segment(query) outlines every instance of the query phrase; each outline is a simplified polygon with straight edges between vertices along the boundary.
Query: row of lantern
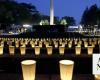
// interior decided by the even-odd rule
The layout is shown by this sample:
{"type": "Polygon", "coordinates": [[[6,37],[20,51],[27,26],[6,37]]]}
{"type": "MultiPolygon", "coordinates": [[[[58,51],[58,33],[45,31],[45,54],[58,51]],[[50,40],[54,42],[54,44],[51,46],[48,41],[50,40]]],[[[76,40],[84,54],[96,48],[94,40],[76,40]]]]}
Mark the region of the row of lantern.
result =
{"type": "MultiPolygon", "coordinates": [[[[53,42],[55,48],[57,48],[59,46],[66,46],[68,43],[68,48],[72,48],[72,45],[79,46],[81,47],[82,43],[81,39],[80,41],[75,40],[74,43],[74,44],[72,44],[73,42],[72,41],[74,40],[67,41],[63,41],[63,42],[59,40],[59,42],[56,40],[46,41],[42,41],[34,40],[36,41],[31,40],[33,41],[27,40],[26,41],[20,40],[22,41],[18,40],[14,42],[14,43],[16,47],[21,47],[18,45],[26,46],[29,42],[31,46],[32,47],[37,46],[37,45],[41,47],[42,47],[43,43],[44,43],[46,47],[53,44],[50,44],[53,42]],[[19,43],[20,43],[20,44],[19,45],[19,43]],[[59,44],[61,45],[58,45],[59,44]]],[[[89,45],[87,44],[91,44],[91,46],[96,47],[94,46],[98,43],[94,41],[95,42],[89,41],[91,42],[87,42],[86,40],[82,41],[84,42],[84,46],[86,49],[89,45]]],[[[7,44],[10,46],[12,46],[12,42],[14,41],[7,41],[7,44]]],[[[1,41],[0,44],[2,46],[4,46],[4,41],[1,41]]],[[[98,44],[100,43],[99,41],[98,44]]]]}
{"type": "MultiPolygon", "coordinates": [[[[40,46],[36,46],[34,47],[35,53],[35,55],[40,55],[40,51],[41,47],[40,46]]],[[[59,53],[60,55],[64,55],[65,51],[65,47],[63,46],[59,46],[59,53]]],[[[13,46],[9,46],[9,51],[10,55],[14,55],[15,51],[15,47],[13,46]]],[[[25,55],[26,53],[26,47],[25,46],[21,46],[20,49],[20,51],[21,55],[25,55]]],[[[52,46],[48,46],[47,49],[47,53],[48,55],[52,55],[53,51],[53,47],[52,46]]],[[[81,53],[81,47],[80,46],[76,46],[75,49],[75,51],[76,55],[80,55],[81,53]]],[[[93,46],[88,46],[87,49],[88,55],[92,55],[93,51],[94,46],[93,48],[93,46]]],[[[0,46],[0,55],[4,54],[3,53],[3,46],[0,46]]]]}
{"type": "Polygon", "coordinates": [[[6,40],[4,41],[11,40],[42,40],[40,41],[47,40],[52,40],[50,39],[55,40],[60,40],[61,41],[66,40],[70,41],[68,40],[86,40],[90,41],[94,40],[92,41],[99,40],[100,40],[100,38],[0,38],[0,40],[6,40]]]}
{"type": "MultiPolygon", "coordinates": [[[[34,46],[38,45],[42,47],[42,46],[44,42],[45,46],[50,45],[53,45],[54,43],[55,47],[62,46],[66,46],[68,43],[68,47],[71,48],[73,44],[74,46],[75,45],[80,46],[82,45],[82,41],[80,40],[81,41],[76,41],[75,39],[74,44],[73,43],[72,40],[68,41],[63,41],[63,42],[59,40],[59,42],[55,40],[47,41],[39,41],[35,40],[37,41],[30,40],[32,41],[28,40],[24,41],[22,40],[19,40],[15,41],[6,41],[7,43],[9,46],[12,46],[12,42],[14,42],[15,46],[18,47],[20,46],[18,45],[27,45],[29,42],[31,46],[34,45],[34,46]],[[51,43],[52,43],[53,44],[51,44],[51,43]],[[59,45],[58,46],[58,44],[59,44],[59,45]]],[[[84,41],[84,47],[87,47],[89,43],[90,44],[92,44],[90,45],[96,47],[94,46],[98,43],[94,41],[95,42],[89,41],[91,42],[88,42],[84,40],[83,43],[84,41]]],[[[1,41],[0,44],[2,46],[4,46],[4,43],[5,41],[1,41]]],[[[100,43],[99,41],[98,44],[100,43]]]]}
{"type": "MultiPolygon", "coordinates": [[[[53,45],[50,43],[53,43],[55,47],[58,47],[60,44],[60,46],[64,46],[68,45],[69,49],[70,47],[71,49],[72,45],[78,45],[81,46],[82,45],[82,41],[74,41],[74,44],[73,44],[72,40],[70,41],[62,41],[64,42],[60,41],[59,42],[57,41],[52,40],[54,41],[50,40],[52,41],[31,41],[29,40],[25,41],[15,41],[15,45],[19,45],[19,43],[22,45],[27,45],[29,42],[31,46],[34,45],[39,45],[40,46],[41,44],[41,48],[43,43],[46,45],[44,46],[49,45],[53,45]],[[58,44],[59,44],[59,45],[58,46],[58,44]]],[[[83,41],[84,43],[84,47],[87,47],[90,43],[90,45],[95,47],[96,43],[97,44],[96,40],[95,42],[89,41],[91,42],[83,41]]],[[[11,46],[11,41],[8,41],[10,44],[11,46]]],[[[98,44],[100,43],[99,41],[98,44]]]]}
{"type": "MultiPolygon", "coordinates": [[[[74,61],[70,60],[61,60],[59,61],[60,71],[60,80],[72,80],[73,79],[73,75],[74,65],[75,64],[74,61]]],[[[36,77],[36,61],[34,60],[25,60],[21,62],[22,68],[23,79],[26,80],[35,80],[36,79],[35,75],[36,77]]],[[[94,74],[96,80],[100,80],[100,75],[94,74]]]]}
{"type": "MultiPolygon", "coordinates": [[[[22,68],[23,79],[26,80],[35,80],[36,79],[35,75],[36,77],[36,61],[34,60],[25,60],[21,62],[22,68]]],[[[74,62],[75,61],[69,60],[61,60],[59,61],[60,71],[60,76],[61,80],[72,80],[73,76],[74,62]]]]}
{"type": "MultiPolygon", "coordinates": [[[[31,39],[33,40],[26,38],[28,39],[22,39],[24,38],[15,40],[12,38],[10,40],[6,40],[8,44],[12,45],[11,44],[11,42],[15,42],[16,44],[14,45],[19,45],[19,41],[21,45],[27,45],[29,41],[31,45],[37,45],[38,41],[40,46],[41,45],[42,46],[43,41],[45,45],[51,43],[49,42],[53,42],[53,43],[55,46],[56,48],[58,45],[58,43],[63,46],[66,46],[64,45],[68,44],[68,47],[71,48],[73,44],[73,40],[74,41],[74,45],[78,45],[81,46],[83,41],[84,43],[84,47],[87,47],[89,43],[90,45],[95,47],[95,46],[97,43],[100,44],[100,39],[96,40],[97,39],[92,40],[91,38],[88,42],[87,39],[78,39],[80,40],[76,39],[64,39],[66,40],[58,39],[60,40],[56,39],[58,40],[54,39],[48,39],[50,40],[46,39],[48,40],[44,39],[43,40],[39,39],[31,39]]],[[[3,41],[6,41],[4,40],[0,42],[3,43],[3,41]]],[[[15,39],[16,39],[16,38],[15,37],[15,39]]]]}

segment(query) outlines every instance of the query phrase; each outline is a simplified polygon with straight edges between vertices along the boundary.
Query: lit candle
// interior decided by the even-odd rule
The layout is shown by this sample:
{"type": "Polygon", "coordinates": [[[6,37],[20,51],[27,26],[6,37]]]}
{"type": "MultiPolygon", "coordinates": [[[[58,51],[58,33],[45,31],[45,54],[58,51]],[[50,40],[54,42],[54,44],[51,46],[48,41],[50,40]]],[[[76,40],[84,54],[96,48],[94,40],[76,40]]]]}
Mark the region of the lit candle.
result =
{"type": "Polygon", "coordinates": [[[81,51],[81,47],[80,46],[76,46],[75,49],[76,55],[80,55],[81,51]]]}
{"type": "Polygon", "coordinates": [[[95,77],[96,80],[100,80],[100,74],[96,74],[95,77]]]}
{"type": "Polygon", "coordinates": [[[88,55],[92,55],[93,53],[93,46],[88,46],[88,55]]]}
{"type": "Polygon", "coordinates": [[[68,60],[61,60],[60,62],[59,60],[60,68],[60,76],[61,80],[72,80],[73,72],[74,65],[74,61],[68,60]]]}
{"type": "Polygon", "coordinates": [[[26,51],[26,47],[25,46],[21,46],[20,49],[21,55],[25,55],[26,51]]]}
{"type": "Polygon", "coordinates": [[[10,55],[14,55],[14,46],[9,46],[9,51],[10,55]]]}
{"type": "Polygon", "coordinates": [[[63,46],[59,46],[59,53],[62,55],[64,55],[65,47],[63,46]]]}
{"type": "Polygon", "coordinates": [[[47,49],[47,51],[48,55],[52,55],[52,46],[48,46],[47,49]]]}
{"type": "Polygon", "coordinates": [[[34,60],[25,60],[21,62],[22,69],[23,79],[26,80],[35,80],[36,67],[36,61],[34,60]]]}
{"type": "Polygon", "coordinates": [[[35,55],[39,55],[40,53],[40,47],[39,46],[35,46],[35,55]]]}
{"type": "Polygon", "coordinates": [[[3,55],[3,46],[0,46],[0,55],[3,55]]]}

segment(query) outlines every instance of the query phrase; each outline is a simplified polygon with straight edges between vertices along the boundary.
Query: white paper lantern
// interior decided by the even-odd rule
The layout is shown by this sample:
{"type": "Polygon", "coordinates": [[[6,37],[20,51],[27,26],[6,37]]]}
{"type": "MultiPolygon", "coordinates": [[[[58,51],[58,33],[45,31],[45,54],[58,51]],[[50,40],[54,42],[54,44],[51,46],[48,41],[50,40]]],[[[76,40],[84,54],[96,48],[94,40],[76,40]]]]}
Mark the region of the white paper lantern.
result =
{"type": "Polygon", "coordinates": [[[52,46],[48,46],[47,49],[47,51],[48,55],[52,55],[52,46]]]}
{"type": "Polygon", "coordinates": [[[80,46],[76,46],[75,49],[76,55],[80,55],[81,51],[81,47],[80,46]]]}
{"type": "Polygon", "coordinates": [[[21,45],[20,50],[21,55],[25,55],[26,51],[26,47],[24,46],[22,46],[21,45]]]}
{"type": "Polygon", "coordinates": [[[22,69],[23,79],[26,80],[35,80],[36,68],[36,61],[34,60],[25,60],[21,62],[22,69]]]}
{"type": "Polygon", "coordinates": [[[68,43],[68,48],[71,48],[72,47],[72,43],[68,43]]]}
{"type": "Polygon", "coordinates": [[[60,68],[60,76],[61,80],[72,80],[73,74],[74,62],[75,61],[67,60],[61,60],[60,62],[59,60],[60,68]]]}
{"type": "Polygon", "coordinates": [[[3,55],[3,46],[0,46],[0,55],[3,55]]]}
{"type": "Polygon", "coordinates": [[[87,49],[88,47],[87,52],[88,50],[88,55],[92,55],[93,53],[93,46],[88,46],[87,49]]]}
{"type": "Polygon", "coordinates": [[[100,74],[96,74],[95,76],[95,80],[100,80],[100,74]]]}
{"type": "Polygon", "coordinates": [[[40,55],[40,47],[39,46],[35,46],[35,55],[40,55]]]}
{"type": "Polygon", "coordinates": [[[9,51],[10,55],[14,55],[15,48],[13,47],[15,46],[9,46],[9,51]]]}
{"type": "Polygon", "coordinates": [[[59,53],[62,55],[64,55],[65,47],[61,46],[59,46],[59,53]]]}

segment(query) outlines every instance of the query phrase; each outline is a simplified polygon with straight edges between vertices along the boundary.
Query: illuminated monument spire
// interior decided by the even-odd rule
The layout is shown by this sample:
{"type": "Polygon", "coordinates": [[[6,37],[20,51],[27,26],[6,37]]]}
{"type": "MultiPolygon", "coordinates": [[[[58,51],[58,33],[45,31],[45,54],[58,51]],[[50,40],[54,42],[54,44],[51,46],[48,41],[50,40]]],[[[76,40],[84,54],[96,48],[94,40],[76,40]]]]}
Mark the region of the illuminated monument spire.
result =
{"type": "Polygon", "coordinates": [[[54,25],[54,10],[53,1],[55,0],[50,0],[50,25],[54,25]]]}

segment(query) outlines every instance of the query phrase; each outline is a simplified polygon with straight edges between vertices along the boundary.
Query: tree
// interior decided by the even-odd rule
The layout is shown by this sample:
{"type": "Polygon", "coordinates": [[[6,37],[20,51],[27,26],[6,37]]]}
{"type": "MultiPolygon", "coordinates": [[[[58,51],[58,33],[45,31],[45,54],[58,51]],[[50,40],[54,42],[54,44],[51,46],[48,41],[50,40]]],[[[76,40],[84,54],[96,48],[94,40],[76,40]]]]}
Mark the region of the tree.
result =
{"type": "MultiPolygon", "coordinates": [[[[46,15],[41,15],[41,17],[40,21],[43,20],[48,20],[50,23],[50,16],[46,15]]],[[[54,19],[54,24],[59,24],[59,17],[55,16],[54,19]]]]}
{"type": "Polygon", "coordinates": [[[9,0],[8,1],[4,1],[0,2],[0,22],[1,26],[0,27],[4,29],[8,27],[8,25],[9,27],[11,23],[12,24],[14,20],[14,16],[13,18],[12,14],[13,16],[12,11],[14,10],[13,5],[14,7],[15,2],[10,1],[12,2],[10,2],[9,0]]]}
{"type": "Polygon", "coordinates": [[[62,19],[60,23],[62,25],[67,25],[67,23],[65,19],[62,19]]]}
{"type": "MultiPolygon", "coordinates": [[[[19,3],[15,1],[11,0],[9,0],[5,1],[7,0],[0,2],[0,22],[1,24],[5,24],[9,25],[9,28],[11,24],[18,24],[31,23],[35,23],[39,17],[39,13],[34,5],[25,3],[19,3]]],[[[1,26],[2,28],[2,25],[1,26]]]]}
{"type": "Polygon", "coordinates": [[[81,21],[80,23],[86,25],[84,26],[88,25],[87,20],[88,22],[87,18],[88,14],[88,7],[87,7],[84,12],[82,16],[81,21]]]}
{"type": "Polygon", "coordinates": [[[16,11],[17,9],[17,15],[16,19],[18,22],[23,24],[24,23],[33,23],[36,22],[34,21],[38,19],[36,18],[40,15],[37,14],[39,14],[36,8],[36,7],[31,4],[24,3],[20,3],[17,7],[16,11]]]}
{"type": "Polygon", "coordinates": [[[94,27],[94,25],[99,25],[100,19],[100,10],[95,3],[94,6],[93,4],[90,8],[86,8],[82,16],[81,20],[81,24],[85,25],[85,26],[89,25],[94,27]]]}
{"type": "Polygon", "coordinates": [[[75,19],[73,17],[65,16],[64,17],[63,16],[61,20],[64,20],[62,19],[66,20],[67,24],[67,26],[71,25],[72,26],[76,24],[75,19]]]}

